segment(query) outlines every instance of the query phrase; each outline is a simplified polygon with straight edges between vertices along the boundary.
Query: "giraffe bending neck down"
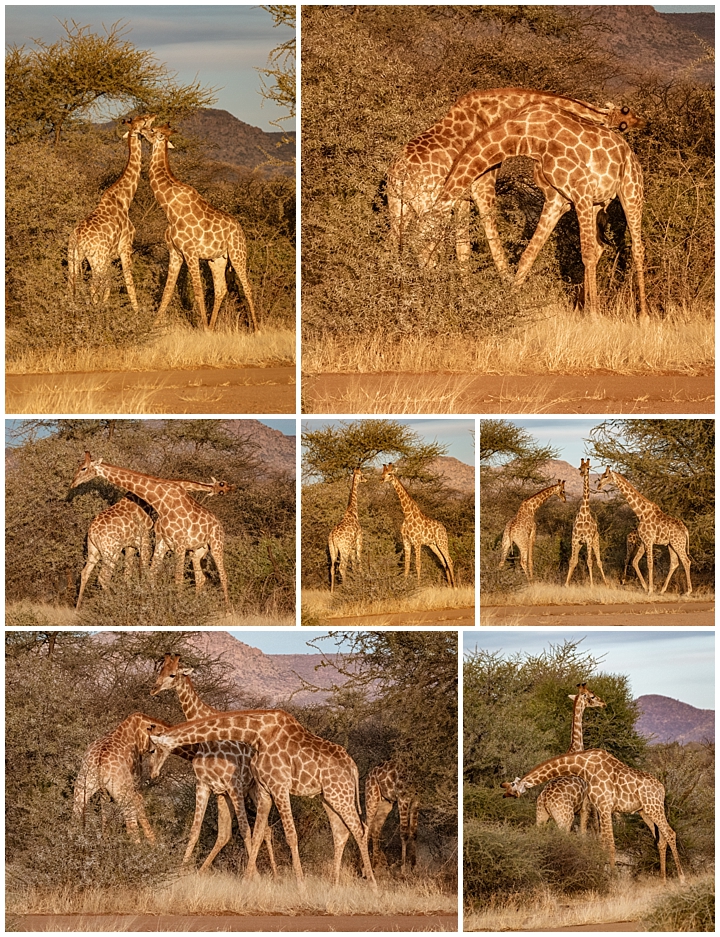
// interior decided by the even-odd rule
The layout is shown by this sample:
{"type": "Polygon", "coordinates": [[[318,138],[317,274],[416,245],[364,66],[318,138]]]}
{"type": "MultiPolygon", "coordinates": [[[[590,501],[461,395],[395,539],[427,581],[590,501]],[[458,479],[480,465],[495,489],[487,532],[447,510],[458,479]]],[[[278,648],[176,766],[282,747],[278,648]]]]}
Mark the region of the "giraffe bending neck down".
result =
{"type": "Polygon", "coordinates": [[[354,573],[359,572],[360,568],[362,544],[362,529],[359,522],[357,499],[357,489],[359,484],[365,480],[361,470],[356,468],[353,472],[348,506],[342,520],[334,527],[329,536],[328,545],[330,560],[330,567],[331,593],[334,592],[336,563],[338,563],[340,577],[344,583],[349,561],[352,566],[354,573]]]}
{"type": "MultiPolygon", "coordinates": [[[[392,236],[396,243],[402,243],[405,232],[414,220],[422,218],[432,207],[455,160],[475,137],[514,112],[530,104],[551,104],[584,119],[608,128],[622,131],[645,127],[645,121],[633,114],[627,106],[617,106],[611,103],[602,107],[547,92],[518,88],[502,88],[471,91],[458,100],[437,123],[407,144],[389,169],[387,192],[392,236]]],[[[471,188],[472,199],[477,206],[496,268],[501,275],[509,277],[509,269],[495,221],[495,184],[499,170],[497,166],[476,179],[471,188]]],[[[469,219],[469,203],[461,200],[456,206],[462,213],[456,243],[457,259],[466,263],[470,254],[469,219]]],[[[535,183],[547,195],[547,186],[540,172],[535,171],[535,183]]]]}
{"type": "MultiPolygon", "coordinates": [[[[189,861],[199,838],[208,801],[212,792],[217,796],[218,816],[218,829],[216,842],[199,871],[204,872],[211,866],[214,859],[231,838],[232,824],[230,804],[234,807],[239,829],[249,856],[251,852],[252,837],[245,807],[245,797],[249,796],[258,804],[259,795],[269,797],[265,791],[259,791],[251,771],[252,748],[243,742],[226,741],[222,742],[204,742],[189,747],[194,772],[196,776],[196,806],[190,836],[183,860],[183,865],[189,861]]],[[[155,684],[149,693],[153,696],[168,690],[176,692],[185,717],[189,721],[223,713],[204,702],[198,694],[190,677],[193,669],[181,667],[179,655],[166,654],[155,684]]],[[[272,831],[268,825],[264,838],[273,875],[277,874],[272,841],[272,831]]],[[[163,760],[155,749],[150,757],[151,777],[158,777],[163,760]]]]}
{"type": "Polygon", "coordinates": [[[172,174],[168,159],[168,148],[173,146],[169,139],[174,132],[169,126],[145,128],[143,134],[153,147],[149,174],[152,191],[167,217],[169,225],[165,233],[165,240],[170,253],[168,276],[155,322],[160,322],[166,314],[183,261],[187,262],[203,329],[214,330],[221,303],[227,292],[226,271],[228,258],[244,290],[249,309],[253,332],[258,331],[251,286],[247,274],[247,250],[245,236],[239,223],[230,215],[213,207],[191,186],[180,181],[172,174]],[[204,295],[199,264],[199,260],[208,260],[213,278],[214,294],[213,310],[208,324],[204,295]]]}
{"type": "Polygon", "coordinates": [[[582,258],[585,269],[584,290],[587,311],[590,316],[598,315],[596,268],[604,247],[598,236],[598,217],[616,196],[620,199],[632,240],[632,252],[638,288],[640,320],[647,320],[644,274],[644,250],[642,238],[643,177],[640,165],[631,148],[620,135],[551,104],[530,104],[500,121],[475,138],[455,160],[434,208],[427,216],[428,240],[431,246],[426,256],[428,263],[437,246],[441,229],[454,203],[474,181],[512,156],[528,156],[539,166],[537,172],[544,181],[546,200],[535,232],[519,263],[513,282],[517,287],[527,277],[535,259],[563,214],[573,205],[578,218],[582,258]]]}
{"type": "Polygon", "coordinates": [[[68,247],[68,287],[71,297],[75,298],[77,281],[81,277],[83,260],[87,259],[91,268],[91,293],[93,302],[97,302],[101,291],[103,302],[107,301],[111,290],[108,280],[111,261],[116,257],[120,257],[127,292],[134,309],[138,312],[138,304],[132,274],[132,251],[135,229],[129,217],[129,208],[137,189],[141,171],[142,149],[140,132],[151,124],[156,115],[143,115],[122,122],[130,126],[124,136],[128,141],[128,159],[122,175],[104,194],[97,208],[76,227],[70,236],[68,247]]]}
{"type": "Polygon", "coordinates": [[[161,479],[136,471],[104,463],[102,459],[92,460],[90,453],[86,451],[84,460],[77,469],[71,488],[97,477],[103,478],[123,490],[132,492],[152,506],[158,513],[155,548],[151,564],[151,572],[156,569],[168,551],[174,551],[176,561],[175,576],[176,582],[182,582],[186,553],[191,550],[197,592],[202,588],[205,578],[201,566],[201,560],[209,549],[215,561],[224,595],[227,611],[231,610],[224,561],[224,531],[216,516],[188,495],[188,489],[220,493],[233,488],[224,482],[209,484],[161,479]]]}
{"type": "Polygon", "coordinates": [[[640,539],[637,529],[633,529],[627,534],[626,541],[626,553],[624,567],[621,582],[622,586],[626,584],[628,580],[628,568],[631,560],[635,555],[642,542],[640,539]]]}
{"type": "MultiPolygon", "coordinates": [[[[366,830],[360,816],[358,768],[344,748],[309,732],[291,715],[281,710],[250,710],[230,712],[176,726],[160,734],[152,734],[152,742],[162,750],[161,757],[166,757],[176,747],[200,742],[231,740],[244,742],[254,749],[253,772],[260,786],[270,794],[280,814],[286,839],[292,854],[293,866],[298,884],[303,882],[297,835],[290,804],[290,794],[311,797],[321,794],[330,823],[334,842],[334,882],[338,883],[345,844],[351,832],[358,844],[366,878],[375,886],[375,881],[369,859],[366,830]]],[[[252,842],[252,850],[245,873],[246,878],[255,874],[257,851],[264,835],[269,809],[269,799],[259,802],[252,842]]]]}
{"type": "Polygon", "coordinates": [[[365,803],[369,843],[372,848],[372,861],[375,866],[386,861],[380,842],[382,829],[394,803],[397,802],[400,821],[401,851],[401,872],[405,872],[407,860],[414,869],[416,862],[416,843],[420,801],[418,796],[398,763],[392,759],[373,768],[367,775],[365,786],[365,803]]]}
{"type": "Polygon", "coordinates": [[[519,550],[521,566],[529,582],[533,577],[533,553],[536,536],[536,528],[535,513],[542,504],[554,495],[565,503],[566,499],[564,488],[565,484],[564,480],[558,479],[557,483],[544,489],[523,501],[516,515],[507,523],[503,533],[502,544],[502,555],[498,568],[502,569],[513,544],[517,544],[519,550]]]}
{"type": "Polygon", "coordinates": [[[583,496],[580,508],[574,522],[572,536],[572,553],[565,585],[569,586],[574,571],[578,561],[579,553],[584,542],[586,546],[586,555],[591,589],[593,585],[593,552],[601,573],[604,583],[607,584],[601,560],[599,533],[596,521],[591,512],[589,503],[590,491],[589,483],[590,467],[590,460],[581,459],[581,466],[579,470],[583,478],[583,496]]]}
{"type": "Polygon", "coordinates": [[[665,513],[654,503],[644,496],[623,476],[607,467],[604,473],[598,481],[597,491],[601,491],[607,484],[613,484],[619,489],[638,518],[638,527],[637,532],[641,542],[633,561],[633,566],[644,590],[650,594],[654,591],[653,576],[654,572],[653,549],[655,544],[668,545],[670,560],[670,568],[661,593],[666,591],[673,574],[681,561],[685,574],[688,594],[692,593],[692,586],[690,574],[689,535],[687,528],[683,522],[665,513]],[[646,554],[648,570],[647,584],[639,568],[639,560],[646,554]]]}
{"type": "Polygon", "coordinates": [[[664,809],[665,789],[661,782],[652,775],[627,766],[606,751],[598,749],[591,749],[586,751],[566,754],[543,762],[522,778],[517,778],[511,783],[503,781],[504,797],[518,797],[533,787],[555,777],[578,776],[586,781],[589,800],[599,813],[601,839],[608,852],[611,867],[615,865],[615,848],[612,824],[612,812],[639,814],[657,839],[662,880],[666,879],[666,847],[670,845],[680,880],[685,881],[676,846],[676,835],[668,823],[664,809]]]}
{"type": "MultiPolygon", "coordinates": [[[[570,832],[575,815],[580,812],[580,833],[585,835],[590,807],[586,783],[583,778],[573,776],[556,778],[550,781],[540,794],[536,803],[536,823],[541,826],[552,817],[560,829],[570,832]]],[[[587,688],[586,683],[577,684],[577,694],[568,696],[573,701],[570,752],[584,751],[583,734],[583,715],[586,707],[597,707],[604,708],[606,704],[587,688]]]]}
{"type": "Polygon", "coordinates": [[[391,483],[397,493],[404,516],[401,532],[403,542],[405,565],[405,578],[409,575],[411,552],[414,546],[415,554],[417,579],[420,584],[422,549],[423,545],[427,546],[436,556],[440,562],[449,585],[455,589],[453,562],[450,555],[447,531],[442,523],[426,516],[412,498],[397,476],[394,464],[383,465],[382,480],[391,483]]]}

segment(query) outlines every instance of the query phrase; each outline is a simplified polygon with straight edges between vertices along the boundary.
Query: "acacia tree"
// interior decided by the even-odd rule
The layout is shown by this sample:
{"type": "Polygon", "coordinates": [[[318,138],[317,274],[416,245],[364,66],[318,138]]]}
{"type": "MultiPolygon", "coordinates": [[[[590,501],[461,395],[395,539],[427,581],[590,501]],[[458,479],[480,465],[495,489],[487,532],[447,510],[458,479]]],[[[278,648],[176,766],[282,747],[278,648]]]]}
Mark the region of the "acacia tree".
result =
{"type": "MultiPolygon", "coordinates": [[[[259,70],[263,86],[262,94],[265,99],[275,103],[288,111],[287,115],[280,118],[275,123],[294,117],[296,112],[296,76],[295,59],[296,41],[294,36],[272,49],[268,60],[271,67],[259,70]],[[268,84],[265,78],[274,80],[274,84],[268,84]]],[[[273,4],[262,7],[273,16],[274,26],[286,26],[294,29],[296,22],[296,6],[273,4]]]]}

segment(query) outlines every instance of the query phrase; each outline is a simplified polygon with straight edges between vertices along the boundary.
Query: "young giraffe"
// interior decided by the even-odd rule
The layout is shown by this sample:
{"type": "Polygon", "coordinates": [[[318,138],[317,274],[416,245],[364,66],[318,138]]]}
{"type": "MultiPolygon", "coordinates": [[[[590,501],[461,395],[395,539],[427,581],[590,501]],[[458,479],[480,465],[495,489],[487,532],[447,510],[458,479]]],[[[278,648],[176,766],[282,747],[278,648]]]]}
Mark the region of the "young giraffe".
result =
{"type": "Polygon", "coordinates": [[[530,104],[498,122],[474,139],[456,159],[433,210],[426,215],[430,247],[425,258],[429,261],[440,235],[430,233],[447,215],[455,202],[474,181],[511,156],[528,156],[537,163],[539,173],[546,183],[546,198],[536,230],[521,259],[512,283],[517,286],[525,280],[538,254],[563,214],[574,205],[578,220],[582,258],[585,269],[584,292],[589,316],[598,315],[596,270],[603,248],[598,236],[598,216],[616,196],[620,199],[632,241],[632,252],[639,294],[639,319],[648,320],[644,278],[644,249],[642,239],[643,177],[641,166],[625,139],[611,131],[550,104],[530,104]]]}
{"type": "Polygon", "coordinates": [[[196,590],[200,592],[205,578],[199,563],[209,547],[217,567],[228,613],[231,609],[223,558],[224,550],[224,530],[215,515],[188,494],[188,485],[196,486],[193,490],[214,490],[214,485],[178,481],[158,478],[136,471],[104,463],[102,459],[92,460],[90,453],[86,450],[85,458],[76,471],[70,488],[96,477],[100,477],[122,489],[132,492],[153,507],[158,515],[155,527],[156,542],[150,570],[155,570],[168,551],[174,551],[176,559],[175,580],[180,583],[183,577],[186,551],[192,551],[196,590]]]}
{"type": "Polygon", "coordinates": [[[607,849],[611,866],[615,866],[615,848],[612,824],[612,813],[638,813],[656,837],[656,828],[662,880],[666,877],[665,861],[667,844],[671,848],[680,880],[685,881],[676,847],[676,836],[666,818],[664,809],[665,789],[661,782],[652,775],[627,766],[606,751],[597,748],[584,751],[565,754],[543,762],[522,778],[517,778],[511,783],[503,782],[504,797],[518,797],[527,790],[552,778],[566,776],[578,776],[586,782],[589,800],[599,813],[601,840],[607,849]]]}
{"type": "Polygon", "coordinates": [[[83,260],[87,257],[91,268],[91,291],[93,302],[97,302],[99,287],[103,283],[103,302],[107,301],[110,291],[107,279],[111,261],[119,255],[127,291],[134,310],[139,311],[132,273],[132,251],[135,229],[129,217],[129,208],[137,190],[141,169],[142,147],[140,131],[151,123],[155,115],[142,115],[122,122],[130,127],[122,137],[128,140],[129,155],[127,163],[121,176],[104,194],[97,208],[78,225],[70,235],[68,247],[68,286],[70,294],[74,299],[76,288],[76,283],[81,274],[83,260]]]}
{"type": "Polygon", "coordinates": [[[654,503],[642,495],[624,476],[606,467],[605,471],[598,481],[597,490],[601,491],[606,484],[614,484],[621,492],[638,518],[639,523],[637,530],[641,544],[633,560],[633,566],[644,590],[650,594],[654,592],[653,573],[653,548],[655,544],[668,545],[670,560],[670,568],[661,593],[665,592],[672,576],[678,565],[678,558],[683,565],[687,584],[687,594],[693,593],[690,575],[689,534],[687,528],[683,522],[665,513],[654,503]],[[646,554],[648,570],[648,579],[646,583],[639,567],[639,560],[646,554]]]}
{"type": "Polygon", "coordinates": [[[583,496],[581,505],[574,522],[572,536],[572,552],[565,586],[569,586],[572,575],[577,565],[580,550],[584,542],[586,546],[586,555],[591,589],[593,585],[593,552],[594,554],[604,582],[607,586],[607,582],[601,560],[599,533],[596,521],[591,512],[589,502],[590,490],[589,486],[590,460],[581,459],[581,466],[579,470],[583,478],[583,496]]]}
{"type": "MultiPolygon", "coordinates": [[[[590,805],[587,795],[587,785],[582,778],[573,776],[556,778],[550,781],[541,792],[536,803],[536,823],[541,826],[552,817],[560,829],[570,832],[575,815],[580,812],[580,833],[584,835],[586,831],[590,805]]],[[[588,706],[604,708],[606,704],[588,689],[586,683],[577,684],[578,694],[568,696],[573,702],[571,730],[571,742],[568,752],[584,751],[583,732],[583,712],[588,706]]]]}
{"type": "Polygon", "coordinates": [[[226,267],[229,259],[243,287],[250,311],[253,331],[258,331],[251,286],[246,272],[247,252],[245,237],[240,224],[230,215],[211,206],[193,187],[178,180],[171,172],[168,160],[168,148],[174,148],[169,139],[174,132],[168,125],[155,128],[145,127],[142,134],[153,145],[149,175],[152,191],[167,217],[169,225],[165,232],[165,240],[170,253],[168,276],[155,322],[163,320],[184,260],[188,264],[203,330],[214,329],[221,303],[227,292],[226,267]],[[214,301],[209,327],[199,264],[200,259],[208,260],[212,275],[214,288],[214,301]]]}
{"type": "MultiPolygon", "coordinates": [[[[550,103],[584,119],[611,129],[625,130],[645,127],[645,120],[634,115],[627,106],[618,107],[611,103],[601,107],[555,94],[519,88],[501,88],[471,91],[458,100],[438,122],[407,144],[389,169],[387,192],[392,236],[398,242],[402,241],[403,232],[413,217],[422,218],[431,208],[456,158],[475,137],[519,109],[533,103],[550,103]]],[[[495,183],[499,170],[496,166],[472,183],[471,195],[477,206],[496,268],[501,275],[509,275],[509,269],[495,221],[495,183]]],[[[462,263],[469,258],[470,249],[469,228],[469,202],[459,202],[463,217],[456,248],[458,258],[462,263]]],[[[541,174],[535,169],[535,183],[547,195],[547,186],[541,174]]]]}
{"type": "Polygon", "coordinates": [[[365,804],[368,832],[368,841],[372,849],[372,860],[375,865],[386,861],[380,845],[381,831],[394,803],[397,802],[400,821],[400,831],[402,852],[401,861],[401,872],[405,872],[407,859],[412,869],[416,865],[416,842],[420,800],[416,792],[408,782],[397,762],[389,760],[371,769],[366,778],[365,789],[365,804]]]}
{"type": "Polygon", "coordinates": [[[523,501],[514,517],[506,525],[503,533],[502,544],[502,554],[498,569],[502,569],[513,544],[517,544],[519,550],[521,567],[529,581],[533,579],[533,553],[536,536],[535,513],[542,504],[554,495],[566,503],[566,498],[564,488],[565,484],[564,480],[558,479],[557,483],[544,489],[523,501]]]}
{"type": "Polygon", "coordinates": [[[161,749],[160,762],[176,747],[208,741],[232,740],[245,742],[255,750],[252,766],[259,788],[271,796],[260,798],[245,878],[256,874],[256,858],[265,830],[272,797],[280,814],[287,843],[290,848],[297,882],[302,886],[303,874],[298,849],[298,839],[290,804],[290,794],[311,797],[321,794],[330,823],[334,842],[334,881],[338,885],[343,852],[348,836],[352,833],[359,847],[366,879],[376,887],[368,852],[366,829],[360,816],[358,767],[343,747],[310,733],[291,715],[281,710],[250,710],[225,713],[175,726],[159,735],[152,734],[152,742],[161,749]]]}
{"type": "Polygon", "coordinates": [[[626,541],[626,554],[623,573],[620,584],[625,585],[628,580],[628,567],[631,561],[641,544],[641,540],[637,529],[633,529],[627,534],[626,541]]]}
{"type": "MultiPolygon", "coordinates": [[[[196,806],[190,836],[183,860],[183,864],[189,861],[199,838],[210,794],[216,794],[218,810],[218,830],[216,842],[199,871],[204,872],[210,867],[216,856],[231,838],[232,820],[229,803],[234,807],[239,829],[249,855],[251,851],[251,832],[245,807],[245,797],[249,796],[258,804],[257,786],[251,771],[252,748],[242,742],[226,741],[222,742],[205,742],[192,746],[192,764],[196,779],[196,806]]],[[[175,691],[187,721],[223,713],[208,705],[199,697],[190,677],[193,669],[180,667],[180,655],[166,654],[155,684],[149,693],[153,696],[168,690],[175,691]]],[[[273,875],[277,874],[272,842],[272,831],[268,826],[264,838],[273,875]]],[[[157,777],[162,766],[157,751],[152,751],[150,760],[151,778],[157,777]]]]}
{"type": "MultiPolygon", "coordinates": [[[[138,822],[150,844],[155,844],[156,837],[146,817],[142,796],[138,789],[143,753],[150,751],[152,746],[149,734],[150,727],[161,725],[168,731],[171,727],[155,718],[136,712],[128,717],[110,733],[91,744],[85,753],[74,787],[73,814],[75,820],[81,820],[84,826],[86,808],[89,801],[97,791],[105,793],[118,804],[122,812],[128,833],[135,841],[139,843],[138,822]]],[[[101,804],[102,827],[104,833],[106,822],[104,800],[101,804]]]]}
{"type": "Polygon", "coordinates": [[[344,583],[349,560],[354,572],[359,572],[360,568],[362,543],[362,529],[359,522],[357,500],[357,486],[366,479],[360,469],[354,469],[348,505],[346,512],[339,524],[334,527],[329,536],[328,543],[330,562],[331,593],[334,592],[335,578],[335,566],[339,559],[339,574],[344,583]]]}
{"type": "Polygon", "coordinates": [[[443,524],[426,516],[421,510],[397,477],[394,464],[383,465],[382,476],[383,482],[390,482],[398,495],[404,516],[404,521],[401,528],[405,562],[405,578],[409,575],[412,548],[414,546],[418,584],[420,584],[422,547],[426,545],[438,558],[445,573],[449,585],[455,589],[454,569],[452,559],[450,555],[447,531],[443,524]]]}

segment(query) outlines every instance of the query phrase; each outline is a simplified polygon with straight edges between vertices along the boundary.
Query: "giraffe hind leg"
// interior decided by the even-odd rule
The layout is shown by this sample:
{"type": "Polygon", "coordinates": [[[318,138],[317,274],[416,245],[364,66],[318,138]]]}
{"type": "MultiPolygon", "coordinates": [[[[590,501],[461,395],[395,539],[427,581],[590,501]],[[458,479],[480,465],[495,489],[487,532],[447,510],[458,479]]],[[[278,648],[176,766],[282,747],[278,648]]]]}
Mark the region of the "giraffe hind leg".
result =
{"type": "Polygon", "coordinates": [[[259,325],[257,319],[254,305],[253,294],[247,271],[247,254],[245,244],[244,234],[242,240],[238,245],[231,245],[230,250],[230,257],[231,263],[236,275],[241,283],[248,303],[253,331],[256,333],[260,331],[259,325]]]}
{"type": "Polygon", "coordinates": [[[214,299],[212,312],[209,325],[209,330],[213,332],[222,302],[227,292],[226,272],[227,264],[227,254],[221,257],[212,259],[208,261],[213,279],[214,293],[214,299]]]}

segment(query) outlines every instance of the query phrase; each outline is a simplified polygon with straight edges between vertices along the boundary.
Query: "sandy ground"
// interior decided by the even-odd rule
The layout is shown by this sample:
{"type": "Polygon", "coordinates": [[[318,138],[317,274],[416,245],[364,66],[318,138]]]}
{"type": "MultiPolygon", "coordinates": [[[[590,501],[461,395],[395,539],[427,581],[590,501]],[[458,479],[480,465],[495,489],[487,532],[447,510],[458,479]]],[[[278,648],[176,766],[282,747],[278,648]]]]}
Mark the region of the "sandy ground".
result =
{"type": "Polygon", "coordinates": [[[613,922],[598,924],[579,925],[575,926],[552,929],[547,929],[539,928],[532,931],[533,933],[540,932],[643,932],[647,932],[646,925],[642,922],[628,921],[630,922],[613,922]]]}
{"type": "Polygon", "coordinates": [[[560,625],[570,625],[574,627],[601,626],[662,626],[675,627],[688,626],[693,627],[714,625],[714,602],[688,602],[645,604],[534,606],[483,606],[481,601],[480,625],[506,625],[510,619],[514,624],[550,627],[560,625]]]}
{"type": "Polygon", "coordinates": [[[68,413],[87,412],[86,402],[90,393],[97,399],[96,412],[121,413],[177,413],[246,414],[295,413],[295,367],[268,367],[263,368],[179,370],[171,371],[121,372],[6,375],[5,411],[12,413],[44,412],[33,406],[33,401],[47,395],[49,389],[70,397],[68,413]],[[76,393],[78,397],[78,408],[72,408],[72,397],[76,393]]]}
{"type": "Polygon", "coordinates": [[[662,375],[627,376],[614,374],[489,376],[465,374],[325,374],[302,377],[303,412],[349,412],[344,395],[367,399],[369,413],[374,400],[421,397],[413,412],[496,413],[703,413],[714,413],[714,374],[700,376],[662,375]],[[432,400],[433,393],[441,400],[453,399],[451,409],[440,407],[432,400]]]}
{"type": "Polygon", "coordinates": [[[370,626],[374,627],[386,625],[431,625],[455,627],[460,626],[474,626],[475,622],[474,608],[454,609],[436,609],[424,611],[341,617],[330,617],[320,620],[320,625],[333,627],[338,626],[370,626]]]}
{"type": "Polygon", "coordinates": [[[446,914],[395,916],[366,915],[348,916],[299,916],[266,915],[262,916],[215,915],[180,916],[176,915],[48,915],[28,914],[21,916],[8,916],[5,929],[21,932],[81,931],[170,932],[175,931],[208,932],[331,932],[387,932],[434,931],[455,932],[458,928],[458,916],[446,914]]]}

